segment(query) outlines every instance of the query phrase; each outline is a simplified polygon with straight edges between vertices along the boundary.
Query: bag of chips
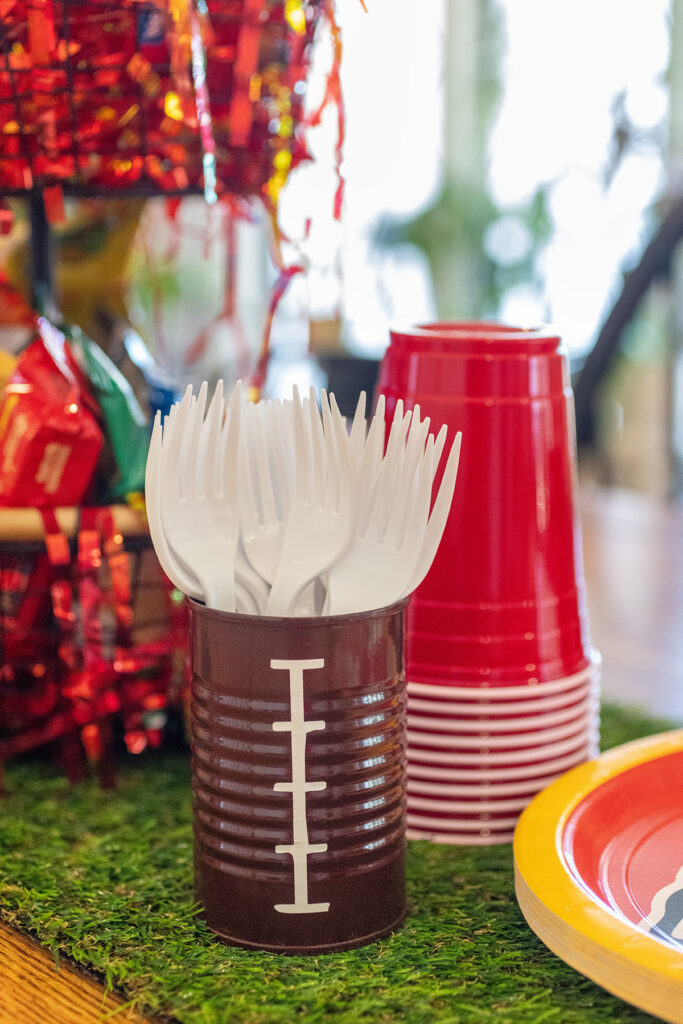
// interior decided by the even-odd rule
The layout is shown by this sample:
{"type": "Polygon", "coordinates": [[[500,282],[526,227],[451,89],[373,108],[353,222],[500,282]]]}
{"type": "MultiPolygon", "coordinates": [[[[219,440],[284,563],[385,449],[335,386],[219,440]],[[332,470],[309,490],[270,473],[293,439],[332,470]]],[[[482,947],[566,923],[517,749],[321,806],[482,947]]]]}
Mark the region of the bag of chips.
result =
{"type": "Polygon", "coordinates": [[[70,350],[63,333],[44,317],[37,322],[39,336],[20,356],[15,370],[5,387],[0,406],[0,504],[7,506],[73,506],[81,503],[91,482],[103,442],[103,436],[98,423],[98,409],[87,389],[87,383],[70,350]]]}
{"type": "Polygon", "coordinates": [[[98,344],[79,332],[73,332],[74,343],[104,418],[105,432],[113,453],[116,467],[113,479],[108,481],[104,498],[107,502],[144,490],[146,460],[149,446],[150,430],[148,419],[139,404],[128,381],[98,344]]]}

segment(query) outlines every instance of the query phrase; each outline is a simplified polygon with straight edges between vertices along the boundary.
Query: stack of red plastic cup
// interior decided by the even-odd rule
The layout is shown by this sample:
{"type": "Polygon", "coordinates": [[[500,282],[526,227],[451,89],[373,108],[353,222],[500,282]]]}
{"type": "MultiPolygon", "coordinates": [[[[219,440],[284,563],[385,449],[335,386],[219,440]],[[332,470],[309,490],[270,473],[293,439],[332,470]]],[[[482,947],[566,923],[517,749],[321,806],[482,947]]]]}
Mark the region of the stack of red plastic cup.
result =
{"type": "Polygon", "coordinates": [[[451,435],[462,429],[463,437],[457,486],[444,535],[430,572],[411,599],[407,619],[406,674],[408,682],[408,835],[442,842],[480,844],[509,841],[521,810],[552,778],[597,753],[599,722],[599,658],[589,640],[578,515],[574,416],[567,355],[556,332],[546,329],[527,330],[488,323],[437,323],[390,331],[391,341],[381,366],[378,391],[385,396],[389,416],[400,398],[409,409],[417,404],[435,429],[445,422],[451,435]]]}

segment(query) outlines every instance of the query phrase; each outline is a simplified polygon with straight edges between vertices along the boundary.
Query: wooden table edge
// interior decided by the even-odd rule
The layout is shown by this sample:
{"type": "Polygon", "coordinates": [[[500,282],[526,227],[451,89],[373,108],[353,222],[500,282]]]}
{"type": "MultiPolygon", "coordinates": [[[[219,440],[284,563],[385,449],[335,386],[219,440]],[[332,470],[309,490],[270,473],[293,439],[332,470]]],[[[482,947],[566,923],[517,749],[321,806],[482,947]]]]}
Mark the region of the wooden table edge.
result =
{"type": "Polygon", "coordinates": [[[84,973],[61,955],[57,967],[54,954],[43,947],[38,941],[0,921],[0,1024],[84,1024],[95,1024],[106,1019],[117,1024],[159,1024],[139,1011],[127,1007],[125,999],[115,992],[109,991],[96,976],[84,973]]]}
{"type": "MultiPolygon", "coordinates": [[[[16,543],[42,541],[45,536],[45,529],[39,508],[23,508],[1,507],[0,512],[0,541],[16,543]]],[[[148,536],[148,527],[144,518],[140,511],[128,505],[119,504],[109,506],[115,526],[122,535],[128,537],[148,536]]],[[[78,526],[80,510],[72,507],[58,507],[54,510],[59,527],[70,538],[74,536],[78,526]]]]}

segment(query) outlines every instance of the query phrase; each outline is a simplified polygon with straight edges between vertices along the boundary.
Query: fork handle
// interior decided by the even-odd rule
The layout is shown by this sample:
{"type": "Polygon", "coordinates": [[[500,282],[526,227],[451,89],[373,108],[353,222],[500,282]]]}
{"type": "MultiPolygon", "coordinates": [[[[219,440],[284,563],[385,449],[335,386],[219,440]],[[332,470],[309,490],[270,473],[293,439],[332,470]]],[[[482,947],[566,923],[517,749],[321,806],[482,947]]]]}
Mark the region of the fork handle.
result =
{"type": "Polygon", "coordinates": [[[266,607],[266,614],[270,616],[285,616],[292,615],[300,602],[303,593],[319,573],[319,565],[313,569],[306,569],[298,578],[293,580],[291,575],[286,577],[276,577],[271,588],[266,607]]]}

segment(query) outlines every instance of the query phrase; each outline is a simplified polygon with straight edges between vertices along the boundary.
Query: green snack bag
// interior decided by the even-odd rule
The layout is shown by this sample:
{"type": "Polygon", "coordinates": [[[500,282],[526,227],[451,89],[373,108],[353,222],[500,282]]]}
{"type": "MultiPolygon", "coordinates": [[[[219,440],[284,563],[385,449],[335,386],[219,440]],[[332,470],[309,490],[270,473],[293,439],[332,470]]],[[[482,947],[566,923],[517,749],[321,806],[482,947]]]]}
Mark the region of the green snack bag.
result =
{"type": "Polygon", "coordinates": [[[111,481],[105,500],[120,499],[133,492],[144,491],[145,470],[150,434],[148,419],[139,404],[129,383],[97,343],[72,329],[71,333],[82,357],[82,363],[102,412],[108,437],[117,467],[117,472],[111,481]]]}

